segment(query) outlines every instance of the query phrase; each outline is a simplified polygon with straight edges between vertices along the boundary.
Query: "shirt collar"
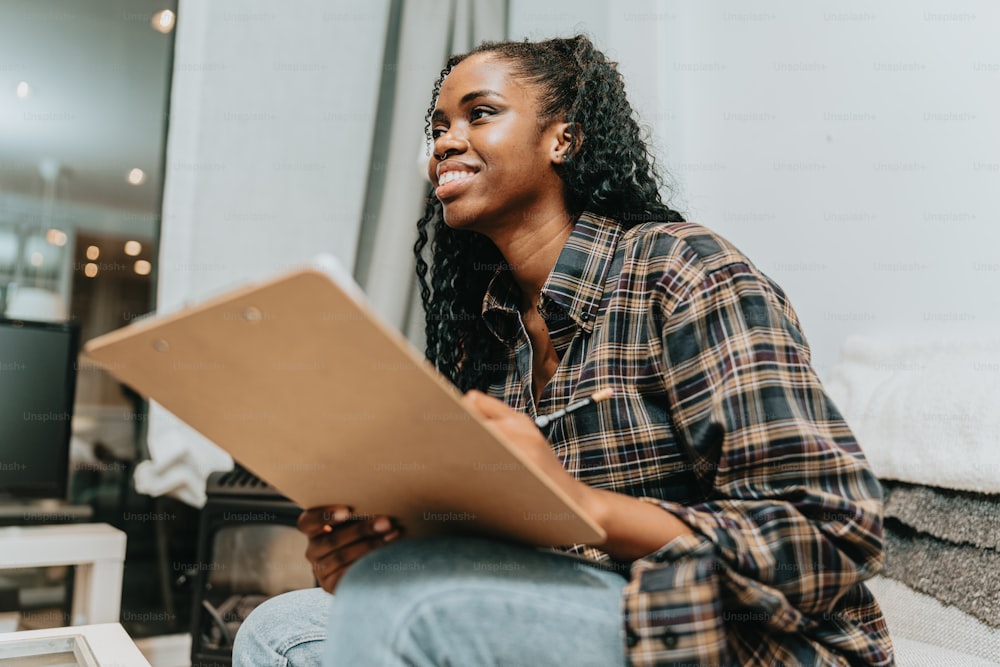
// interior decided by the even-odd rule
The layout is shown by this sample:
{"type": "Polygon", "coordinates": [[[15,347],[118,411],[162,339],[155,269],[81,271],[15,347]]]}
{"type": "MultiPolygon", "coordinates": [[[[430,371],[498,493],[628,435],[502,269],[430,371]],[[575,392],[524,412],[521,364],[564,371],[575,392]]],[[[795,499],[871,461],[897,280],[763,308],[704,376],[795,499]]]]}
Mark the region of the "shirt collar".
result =
{"type": "MultiPolygon", "coordinates": [[[[604,294],[604,283],[622,232],[620,222],[585,211],[577,221],[542,289],[541,308],[546,309],[555,306],[587,332],[591,331],[604,294]]],[[[507,319],[502,314],[517,314],[520,303],[520,291],[508,270],[498,269],[490,283],[483,300],[483,315],[489,327],[500,340],[509,340],[514,333],[502,322],[507,319]]]]}

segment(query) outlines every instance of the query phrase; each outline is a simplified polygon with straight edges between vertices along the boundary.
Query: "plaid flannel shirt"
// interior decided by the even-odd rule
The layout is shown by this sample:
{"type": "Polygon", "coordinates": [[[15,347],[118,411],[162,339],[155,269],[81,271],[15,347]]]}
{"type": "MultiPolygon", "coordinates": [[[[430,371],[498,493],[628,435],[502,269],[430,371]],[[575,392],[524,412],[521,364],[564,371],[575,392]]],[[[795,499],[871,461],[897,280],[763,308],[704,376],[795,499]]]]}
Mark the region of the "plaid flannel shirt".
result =
{"type": "MultiPolygon", "coordinates": [[[[624,567],[630,574],[623,595],[623,639],[632,665],[891,665],[892,648],[880,608],[863,582],[880,570],[882,559],[881,490],[853,436],[812,370],[808,346],[785,294],[729,242],[694,223],[645,223],[626,229],[614,220],[586,213],[578,221],[542,291],[538,306],[561,362],[540,397],[532,397],[531,348],[518,311],[521,296],[509,272],[498,270],[484,298],[483,315],[489,327],[506,346],[505,375],[488,392],[533,417],[554,411],[601,388],[613,387],[614,397],[557,421],[548,436],[564,466],[583,482],[656,504],[688,524],[695,535],[678,537],[655,552],[624,567]]],[[[564,550],[610,564],[607,554],[584,544],[564,550]]]]}

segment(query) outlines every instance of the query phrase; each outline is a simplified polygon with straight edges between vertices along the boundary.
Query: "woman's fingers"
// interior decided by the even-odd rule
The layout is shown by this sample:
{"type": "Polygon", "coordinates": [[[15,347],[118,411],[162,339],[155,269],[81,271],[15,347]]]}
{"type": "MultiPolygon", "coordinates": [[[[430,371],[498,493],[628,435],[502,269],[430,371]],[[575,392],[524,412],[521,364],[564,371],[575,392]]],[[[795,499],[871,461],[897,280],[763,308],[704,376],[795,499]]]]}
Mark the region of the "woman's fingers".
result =
{"type": "Polygon", "coordinates": [[[372,519],[352,521],[334,525],[329,532],[321,532],[310,539],[306,552],[306,556],[310,561],[315,562],[333,552],[357,542],[363,541],[373,537],[379,537],[393,531],[394,525],[388,517],[380,516],[372,519]]]}
{"type": "Polygon", "coordinates": [[[358,559],[374,549],[400,536],[403,530],[388,517],[380,516],[364,519],[350,519],[337,523],[323,523],[329,530],[317,529],[314,524],[317,516],[310,516],[300,520],[300,529],[304,523],[307,530],[312,532],[305,554],[312,566],[317,579],[325,590],[331,592],[346,569],[358,559]]]}
{"type": "Polygon", "coordinates": [[[485,418],[491,420],[507,417],[514,411],[505,403],[495,398],[477,390],[470,390],[463,395],[463,403],[469,408],[473,410],[485,418]]]}
{"type": "Polygon", "coordinates": [[[350,507],[343,505],[335,505],[307,509],[302,512],[297,521],[297,526],[299,530],[311,538],[324,533],[329,533],[336,525],[350,521],[352,517],[352,512],[350,507]]]}
{"type": "Polygon", "coordinates": [[[321,586],[326,592],[333,593],[336,585],[352,564],[364,556],[400,536],[401,530],[394,529],[388,533],[376,535],[329,552],[313,562],[313,568],[315,575],[321,586]]]}

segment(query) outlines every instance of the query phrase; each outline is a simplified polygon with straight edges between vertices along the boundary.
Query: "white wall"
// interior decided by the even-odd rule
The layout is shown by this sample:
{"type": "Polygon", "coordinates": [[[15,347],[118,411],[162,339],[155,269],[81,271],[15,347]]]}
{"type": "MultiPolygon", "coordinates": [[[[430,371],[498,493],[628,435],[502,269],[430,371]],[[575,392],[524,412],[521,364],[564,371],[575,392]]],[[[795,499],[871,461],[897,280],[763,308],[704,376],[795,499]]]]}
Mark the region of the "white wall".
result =
{"type": "Polygon", "coordinates": [[[270,0],[223,0],[183,2],[179,6],[162,226],[159,298],[161,309],[170,309],[179,303],[304,260],[319,251],[333,252],[351,269],[357,245],[379,85],[388,0],[361,2],[311,0],[279,5],[270,0]]]}
{"type": "MultiPolygon", "coordinates": [[[[168,311],[222,290],[299,264],[319,252],[332,252],[351,270],[363,216],[364,186],[367,181],[389,0],[305,0],[282,4],[269,0],[183,0],[179,3],[158,276],[158,311],[168,311]]],[[[159,408],[151,411],[149,441],[153,458],[167,468],[175,457],[189,457],[188,465],[172,466],[185,473],[171,476],[150,465],[136,471],[137,488],[153,495],[170,492],[195,505],[202,504],[205,480],[186,471],[226,467],[226,456],[159,408]]]]}
{"type": "Polygon", "coordinates": [[[1000,45],[1000,7],[988,2],[893,1],[876,3],[766,1],[693,3],[634,0],[545,3],[513,0],[512,37],[567,35],[577,26],[589,31],[613,58],[619,59],[637,108],[653,129],[667,166],[680,187],[675,206],[733,241],[788,292],[800,315],[821,377],[837,359],[842,339],[853,333],[897,331],[913,334],[997,326],[1000,313],[1000,45]]]}

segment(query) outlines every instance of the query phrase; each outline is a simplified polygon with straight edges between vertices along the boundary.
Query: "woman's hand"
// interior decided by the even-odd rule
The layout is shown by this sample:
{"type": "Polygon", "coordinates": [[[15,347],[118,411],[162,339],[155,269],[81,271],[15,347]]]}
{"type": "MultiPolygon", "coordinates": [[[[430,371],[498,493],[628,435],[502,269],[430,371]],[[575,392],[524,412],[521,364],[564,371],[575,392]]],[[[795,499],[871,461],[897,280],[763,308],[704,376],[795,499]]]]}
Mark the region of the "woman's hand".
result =
{"type": "Polygon", "coordinates": [[[340,579],[352,564],[366,554],[399,537],[404,530],[387,516],[354,517],[347,506],[329,506],[305,510],[298,519],[297,526],[310,540],[305,555],[312,564],[314,573],[323,590],[332,594],[340,579]]]}
{"type": "Polygon", "coordinates": [[[518,450],[541,469],[584,510],[593,516],[597,509],[596,504],[600,500],[595,490],[571,475],[563,466],[553,451],[551,445],[530,417],[513,409],[503,402],[479,391],[471,390],[464,395],[463,400],[466,406],[485,419],[503,433],[518,450]]]}

